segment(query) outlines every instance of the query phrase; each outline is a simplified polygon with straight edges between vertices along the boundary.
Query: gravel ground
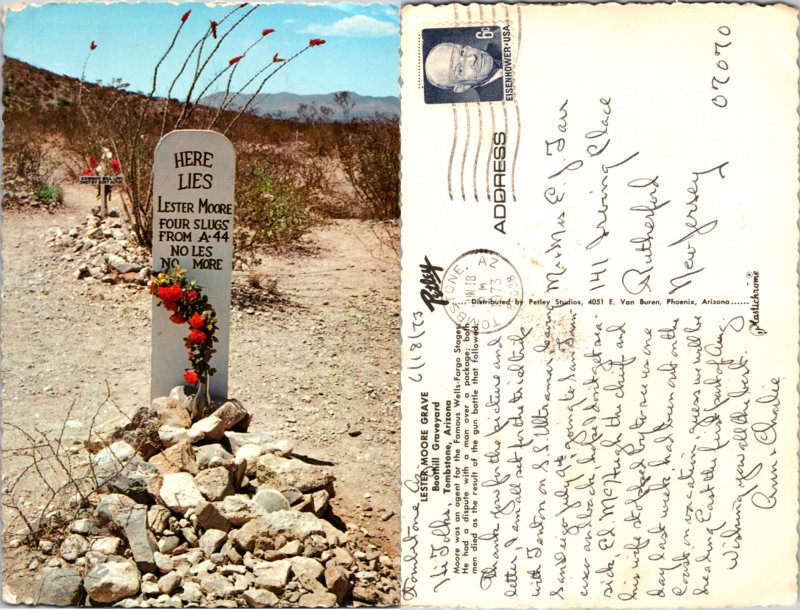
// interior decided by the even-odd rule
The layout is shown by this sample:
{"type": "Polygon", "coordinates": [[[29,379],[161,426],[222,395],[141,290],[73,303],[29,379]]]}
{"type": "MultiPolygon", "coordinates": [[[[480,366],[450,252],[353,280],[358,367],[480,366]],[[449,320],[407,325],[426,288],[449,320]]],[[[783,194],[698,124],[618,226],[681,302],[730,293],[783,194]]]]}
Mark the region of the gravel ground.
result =
{"type": "MultiPolygon", "coordinates": [[[[255,414],[250,429],[270,432],[293,443],[295,453],[334,465],[337,496],[332,503],[335,512],[344,522],[358,525],[365,537],[392,558],[399,553],[399,352],[397,345],[399,298],[399,261],[370,224],[354,220],[337,220],[313,229],[292,252],[266,255],[259,269],[261,288],[250,285],[246,272],[234,273],[229,392],[255,414]]],[[[85,439],[88,422],[110,392],[116,405],[130,415],[149,398],[151,299],[143,287],[132,284],[105,285],[94,279],[74,279],[75,263],[61,259],[65,252],[45,247],[48,229],[77,226],[95,203],[92,188],[75,186],[66,188],[65,206],[52,213],[36,210],[6,211],[3,229],[2,380],[4,483],[20,471],[23,463],[6,452],[25,443],[23,436],[8,423],[54,435],[65,423],[65,445],[85,439]]],[[[22,500],[35,510],[42,496],[32,482],[22,500]]],[[[107,402],[96,421],[101,422],[115,414],[114,408],[107,402]]],[[[6,570],[21,565],[13,556],[6,558],[6,570]]],[[[122,209],[114,197],[111,208],[122,209]]]]}

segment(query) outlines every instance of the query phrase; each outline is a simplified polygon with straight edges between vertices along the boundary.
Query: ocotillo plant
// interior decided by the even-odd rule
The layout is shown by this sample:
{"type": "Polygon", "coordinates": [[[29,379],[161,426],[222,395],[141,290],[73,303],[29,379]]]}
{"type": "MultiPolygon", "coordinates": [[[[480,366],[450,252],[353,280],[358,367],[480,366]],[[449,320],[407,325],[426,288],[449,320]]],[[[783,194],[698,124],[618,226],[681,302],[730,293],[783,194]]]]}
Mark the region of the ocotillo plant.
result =
{"type": "Polygon", "coordinates": [[[153,69],[151,91],[143,98],[118,89],[113,100],[91,104],[85,82],[87,64],[97,53],[98,45],[92,40],[78,85],[77,103],[86,122],[94,147],[106,146],[112,150],[124,169],[123,205],[138,243],[148,249],[152,246],[152,154],[159,138],[170,130],[194,127],[212,129],[228,134],[273,76],[309,49],[326,43],[321,38],[312,38],[305,47],[283,60],[278,52],[262,60],[254,51],[275,29],[264,27],[240,53],[230,58],[221,70],[211,74],[212,59],[220,52],[221,44],[248,20],[259,7],[242,4],[232,8],[217,21],[210,21],[209,26],[185,55],[177,72],[162,82],[170,82],[164,101],[156,100],[156,90],[163,76],[161,69],[166,59],[174,53],[187,23],[191,18],[191,9],[181,15],[174,34],[153,69]],[[200,100],[216,83],[227,83],[215,108],[200,108],[200,100]],[[232,90],[234,74],[250,65],[254,74],[236,91],[232,90]],[[189,74],[185,97],[182,102],[172,101],[172,95],[182,76],[189,74]],[[225,112],[253,83],[258,83],[255,92],[248,94],[247,100],[237,112],[225,112]]]}

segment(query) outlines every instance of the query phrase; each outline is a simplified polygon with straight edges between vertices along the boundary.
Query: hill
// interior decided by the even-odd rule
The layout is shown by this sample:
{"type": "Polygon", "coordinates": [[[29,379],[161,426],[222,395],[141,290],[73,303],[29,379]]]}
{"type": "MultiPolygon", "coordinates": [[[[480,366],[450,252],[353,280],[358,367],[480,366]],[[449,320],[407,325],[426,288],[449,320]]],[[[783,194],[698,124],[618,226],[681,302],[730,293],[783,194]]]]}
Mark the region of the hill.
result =
{"type": "MultiPolygon", "coordinates": [[[[309,95],[303,95],[286,92],[259,94],[251,105],[252,112],[260,116],[291,119],[298,117],[298,108],[301,104],[314,105],[318,108],[326,106],[336,111],[329,117],[334,120],[343,120],[342,112],[334,100],[334,93],[309,95]]],[[[400,112],[400,104],[399,97],[393,96],[380,97],[364,96],[350,91],[350,100],[354,104],[351,114],[351,118],[367,119],[373,117],[377,113],[390,117],[398,117],[400,112]]],[[[201,103],[210,106],[217,106],[224,95],[223,93],[215,93],[201,98],[201,103]]],[[[250,96],[242,95],[234,99],[229,108],[238,111],[250,96]]]]}
{"type": "Polygon", "coordinates": [[[31,65],[19,60],[6,56],[3,65],[3,101],[6,109],[21,110],[46,110],[58,105],[67,103],[73,99],[77,92],[76,81],[71,77],[54,73],[31,65]]]}
{"type": "MultiPolygon", "coordinates": [[[[5,57],[3,68],[3,99],[6,109],[21,110],[44,110],[71,103],[77,93],[76,80],[70,76],[57,74],[31,65],[17,59],[5,57]]],[[[331,118],[341,120],[342,114],[334,99],[334,93],[309,95],[282,92],[258,94],[251,107],[251,112],[257,116],[288,119],[298,119],[297,109],[301,104],[331,107],[335,111],[331,118]]],[[[370,119],[377,113],[390,117],[399,117],[400,105],[399,98],[395,96],[378,97],[364,96],[351,92],[349,97],[354,104],[351,114],[352,118],[370,119]]],[[[202,98],[200,104],[216,107],[224,93],[215,93],[202,98]]],[[[237,97],[229,106],[229,110],[237,112],[250,96],[243,95],[237,97]]],[[[96,85],[86,83],[87,90],[93,90],[96,85]]]]}

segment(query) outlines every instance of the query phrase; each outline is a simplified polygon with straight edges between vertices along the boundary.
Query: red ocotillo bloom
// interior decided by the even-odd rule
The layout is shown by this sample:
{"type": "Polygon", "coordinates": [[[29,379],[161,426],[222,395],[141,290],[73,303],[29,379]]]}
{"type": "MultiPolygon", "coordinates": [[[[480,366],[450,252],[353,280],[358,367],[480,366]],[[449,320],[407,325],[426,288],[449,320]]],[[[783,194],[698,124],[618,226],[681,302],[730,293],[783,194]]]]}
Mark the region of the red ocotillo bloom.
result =
{"type": "Polygon", "coordinates": [[[217,21],[210,21],[210,27],[212,36],[215,40],[217,37],[217,26],[219,25],[217,21]]]}
{"type": "Polygon", "coordinates": [[[93,39],[90,44],[90,50],[95,50],[97,47],[97,45],[95,41],[93,39]]]}
{"type": "Polygon", "coordinates": [[[278,53],[275,53],[275,54],[272,59],[273,63],[284,62],[285,60],[286,59],[280,58],[278,53]]]}
{"type": "Polygon", "coordinates": [[[191,9],[187,11],[182,15],[181,20],[182,23],[185,23],[189,17],[192,11],[191,10],[191,9]]]}
{"type": "Polygon", "coordinates": [[[263,30],[262,31],[262,36],[266,36],[276,31],[272,28],[267,28],[263,30]]]}
{"type": "Polygon", "coordinates": [[[229,65],[233,65],[237,63],[243,58],[244,58],[244,55],[240,55],[235,57],[234,57],[229,60],[229,65]]]}
{"type": "Polygon", "coordinates": [[[325,44],[326,42],[324,39],[316,38],[309,40],[309,46],[319,46],[325,44]]]}

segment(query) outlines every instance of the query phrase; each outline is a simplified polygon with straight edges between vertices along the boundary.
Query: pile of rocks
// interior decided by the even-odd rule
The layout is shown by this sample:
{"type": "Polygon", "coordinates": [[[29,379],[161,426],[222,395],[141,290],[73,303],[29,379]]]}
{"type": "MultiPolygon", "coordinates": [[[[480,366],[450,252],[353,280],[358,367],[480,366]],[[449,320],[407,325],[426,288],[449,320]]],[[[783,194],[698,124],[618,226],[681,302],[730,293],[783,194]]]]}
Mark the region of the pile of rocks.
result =
{"type": "Polygon", "coordinates": [[[346,604],[385,605],[398,603],[398,558],[392,559],[362,540],[355,525],[341,530],[328,502],[334,495],[334,476],[325,468],[293,455],[291,444],[260,432],[247,432],[251,416],[238,401],[227,401],[210,415],[192,424],[190,417],[191,400],[182,386],[138,411],[131,420],[110,422],[86,443],[98,491],[90,507],[76,512],[66,533],[49,545],[55,557],[40,571],[33,603],[48,605],[111,604],[124,607],[238,607],[329,607],[346,604]]]}
{"type": "Polygon", "coordinates": [[[34,195],[34,187],[30,180],[26,177],[14,176],[3,177],[3,187],[2,202],[3,208],[8,209],[12,207],[26,207],[44,209],[49,211],[62,206],[63,202],[60,196],[51,200],[47,201],[37,199],[34,195]]]}
{"type": "Polygon", "coordinates": [[[51,229],[47,239],[48,247],[62,253],[59,258],[75,265],[74,278],[79,279],[92,278],[107,283],[134,282],[141,285],[146,284],[149,278],[148,264],[149,258],[146,252],[137,246],[132,234],[119,217],[119,213],[113,209],[105,219],[100,217],[98,207],[88,215],[82,224],[64,231],[60,228],[51,229]]]}

